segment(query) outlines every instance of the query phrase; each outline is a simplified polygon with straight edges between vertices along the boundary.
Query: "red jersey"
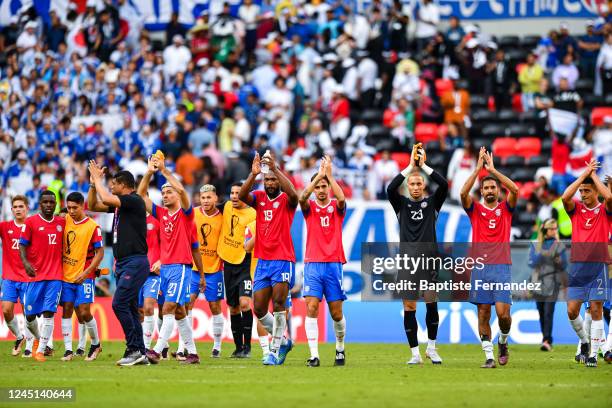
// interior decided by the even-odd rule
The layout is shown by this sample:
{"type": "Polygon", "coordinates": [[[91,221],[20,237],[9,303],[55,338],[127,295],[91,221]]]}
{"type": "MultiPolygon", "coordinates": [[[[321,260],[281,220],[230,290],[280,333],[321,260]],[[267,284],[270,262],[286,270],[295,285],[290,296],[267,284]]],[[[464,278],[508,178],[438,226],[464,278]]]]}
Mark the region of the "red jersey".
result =
{"type": "Polygon", "coordinates": [[[159,221],[160,235],[160,259],[162,265],[177,264],[183,264],[191,266],[193,261],[192,252],[192,248],[198,248],[198,242],[196,238],[194,241],[194,214],[192,206],[187,210],[180,208],[175,212],[171,214],[166,208],[153,205],[152,215],[159,221]]]}
{"type": "Polygon", "coordinates": [[[252,192],[254,200],[253,207],[256,211],[256,234],[257,238],[255,244],[254,257],[265,260],[283,260],[295,262],[296,258],[290,231],[296,208],[290,205],[288,197],[283,191],[274,199],[269,199],[265,191],[260,190],[252,192]]]}
{"type": "Polygon", "coordinates": [[[65,226],[65,222],[64,218],[56,216],[50,221],[46,220],[39,214],[26,218],[25,227],[20,236],[20,244],[28,247],[27,252],[27,258],[37,274],[31,281],[56,280],[63,280],[62,246],[63,242],[63,233],[65,226]]]}
{"type": "Polygon", "coordinates": [[[19,253],[19,239],[25,225],[18,226],[14,221],[6,221],[0,223],[0,238],[2,241],[2,278],[5,280],[10,280],[20,282],[26,282],[31,280],[25,272],[19,253]]]}
{"type": "Polygon", "coordinates": [[[160,226],[159,222],[156,218],[149,214],[146,218],[147,228],[147,233],[146,240],[148,248],[148,252],[147,254],[149,263],[151,268],[153,267],[153,264],[157,262],[160,258],[160,226]]]}
{"type": "Polygon", "coordinates": [[[306,222],[307,230],[306,249],[304,263],[315,262],[337,262],[346,263],[342,240],[342,226],[347,207],[339,211],[337,204],[337,200],[333,199],[327,205],[323,206],[319,205],[315,200],[309,200],[309,210],[303,213],[306,222]]]}
{"type": "Polygon", "coordinates": [[[575,201],[575,209],[567,214],[571,217],[572,227],[572,235],[571,262],[609,262],[608,244],[610,233],[610,224],[612,220],[612,213],[608,213],[604,204],[599,203],[594,207],[589,209],[581,202],[575,201]]]}
{"type": "Polygon", "coordinates": [[[471,222],[472,230],[472,248],[475,252],[472,256],[485,258],[482,263],[489,264],[511,264],[510,245],[511,226],[513,210],[510,207],[507,201],[500,202],[493,208],[489,208],[478,202],[474,201],[471,208],[466,210],[471,222]],[[506,245],[499,245],[501,243],[506,245]]]}

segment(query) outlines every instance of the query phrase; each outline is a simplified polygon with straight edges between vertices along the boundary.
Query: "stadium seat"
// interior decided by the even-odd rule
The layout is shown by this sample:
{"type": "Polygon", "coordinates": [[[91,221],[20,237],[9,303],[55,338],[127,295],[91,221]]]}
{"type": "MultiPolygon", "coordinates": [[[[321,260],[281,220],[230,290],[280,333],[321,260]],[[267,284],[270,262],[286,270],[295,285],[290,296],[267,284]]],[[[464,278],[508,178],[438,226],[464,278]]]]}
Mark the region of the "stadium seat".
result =
{"type": "Polygon", "coordinates": [[[519,197],[524,200],[529,200],[535,191],[537,187],[537,183],[533,181],[529,181],[527,182],[521,183],[521,185],[519,188],[519,197]]]}
{"type": "Polygon", "coordinates": [[[515,48],[519,47],[520,41],[519,37],[515,35],[507,35],[499,38],[498,43],[499,47],[504,49],[515,48]]]}
{"type": "Polygon", "coordinates": [[[529,125],[522,123],[511,123],[507,125],[506,131],[507,135],[516,137],[520,136],[524,136],[528,135],[529,127],[529,125]]]}
{"type": "Polygon", "coordinates": [[[516,147],[516,141],[514,138],[506,137],[499,137],[494,140],[492,146],[493,151],[494,155],[500,158],[506,158],[514,155],[516,147]]]}
{"type": "Polygon", "coordinates": [[[576,81],[575,88],[579,93],[589,93],[593,92],[594,87],[594,83],[592,79],[588,78],[581,78],[576,81]]]}
{"type": "Polygon", "coordinates": [[[611,93],[607,95],[605,99],[605,105],[612,105],[612,93],[611,93]]]}
{"type": "Polygon", "coordinates": [[[511,64],[514,63],[525,60],[528,53],[528,52],[522,49],[508,49],[506,53],[506,55],[511,64]]]}
{"type": "Polygon", "coordinates": [[[398,165],[400,169],[403,169],[407,167],[410,163],[410,157],[411,153],[401,152],[392,152],[390,156],[392,160],[394,160],[398,165]]]}
{"type": "Polygon", "coordinates": [[[607,116],[612,116],[612,107],[596,107],[591,111],[591,115],[590,120],[592,126],[599,126],[603,124],[603,119],[607,116]]]}
{"type": "Polygon", "coordinates": [[[426,148],[428,155],[431,151],[431,153],[437,152],[435,153],[443,151],[441,149],[440,143],[437,139],[436,141],[431,141],[426,144],[426,148]]]}
{"type": "Polygon", "coordinates": [[[526,210],[527,204],[527,200],[523,199],[520,195],[520,188],[521,186],[519,184],[519,198],[517,201],[517,203],[515,209],[515,213],[521,212],[526,210]]]}
{"type": "Polygon", "coordinates": [[[488,109],[484,108],[478,108],[480,109],[473,110],[471,113],[471,117],[472,121],[476,122],[480,122],[489,123],[496,120],[497,117],[495,112],[489,111],[488,109]]]}
{"type": "Polygon", "coordinates": [[[476,108],[485,108],[485,110],[488,106],[488,96],[480,94],[473,94],[475,95],[470,95],[470,103],[472,111],[476,108]]]}
{"type": "Polygon", "coordinates": [[[538,119],[537,114],[535,111],[526,111],[528,112],[523,112],[519,113],[519,119],[521,123],[530,124],[534,124],[536,123],[538,119]]]}
{"type": "Polygon", "coordinates": [[[488,124],[490,125],[485,125],[482,130],[482,133],[483,137],[488,137],[486,138],[492,139],[496,137],[501,137],[506,135],[506,128],[504,125],[494,124],[488,124]]]}
{"type": "Polygon", "coordinates": [[[439,140],[438,133],[438,125],[435,123],[418,123],[415,128],[415,139],[419,142],[426,143],[431,141],[435,141],[439,140]]]}
{"type": "Polygon", "coordinates": [[[536,48],[541,38],[539,35],[526,35],[520,39],[520,45],[523,49],[527,51],[531,51],[536,48]]]}
{"type": "Polygon", "coordinates": [[[544,155],[540,155],[538,156],[533,156],[528,158],[526,162],[526,165],[530,167],[535,168],[545,167],[549,165],[549,156],[544,155]]]}
{"type": "Polygon", "coordinates": [[[541,147],[542,153],[550,154],[552,147],[552,140],[549,138],[544,138],[541,143],[541,147]]]}
{"type": "Polygon", "coordinates": [[[443,95],[447,92],[452,91],[454,88],[453,82],[451,80],[447,79],[439,78],[440,79],[436,79],[434,85],[435,85],[436,93],[439,97],[443,95]]]}
{"type": "Polygon", "coordinates": [[[585,108],[589,109],[593,109],[595,107],[604,105],[604,102],[602,97],[595,95],[589,93],[589,94],[582,95],[582,96],[584,103],[585,108]]]}
{"type": "Polygon", "coordinates": [[[516,145],[516,154],[521,156],[525,158],[531,158],[529,157],[539,156],[541,152],[541,141],[539,138],[529,137],[525,137],[519,139],[516,145]]]}
{"type": "Polygon", "coordinates": [[[433,154],[428,156],[427,158],[430,166],[437,169],[444,169],[444,174],[445,172],[446,167],[447,169],[448,163],[446,157],[444,153],[435,153],[433,154]]]}
{"type": "Polygon", "coordinates": [[[524,211],[526,212],[520,212],[517,216],[517,222],[519,225],[526,226],[534,226],[537,219],[537,214],[535,213],[528,212],[524,211]]]}
{"type": "Polygon", "coordinates": [[[525,166],[525,158],[520,156],[510,156],[505,159],[505,166],[516,169],[517,168],[521,168],[525,166]]]}
{"type": "Polygon", "coordinates": [[[498,111],[498,121],[508,123],[516,123],[519,121],[519,117],[518,113],[517,113],[511,109],[502,109],[498,111]]]}
{"type": "Polygon", "coordinates": [[[383,116],[383,112],[381,110],[373,109],[366,109],[361,113],[360,118],[361,119],[365,122],[371,124],[377,124],[382,123],[383,116]]]}
{"type": "Polygon", "coordinates": [[[383,138],[378,140],[377,140],[375,144],[375,147],[377,151],[389,150],[390,151],[394,149],[395,147],[395,139],[393,138],[383,138]]]}
{"type": "Polygon", "coordinates": [[[491,139],[481,138],[475,138],[472,140],[474,148],[477,152],[480,148],[480,147],[484,147],[488,150],[490,150],[491,143],[491,139]]]}
{"type": "Polygon", "coordinates": [[[512,173],[510,178],[515,181],[526,182],[535,180],[534,179],[535,172],[533,169],[525,168],[519,168],[521,169],[517,169],[513,172],[512,173]]]}

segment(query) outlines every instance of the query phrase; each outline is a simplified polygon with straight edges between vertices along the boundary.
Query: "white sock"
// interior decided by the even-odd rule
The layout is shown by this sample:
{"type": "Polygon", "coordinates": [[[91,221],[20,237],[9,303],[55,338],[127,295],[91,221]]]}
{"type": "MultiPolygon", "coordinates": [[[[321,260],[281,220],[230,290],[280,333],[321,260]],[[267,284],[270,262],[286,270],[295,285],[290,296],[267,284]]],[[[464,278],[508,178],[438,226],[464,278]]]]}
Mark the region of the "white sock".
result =
{"type": "Polygon", "coordinates": [[[159,354],[160,354],[166,346],[174,328],[174,314],[168,314],[163,316],[163,322],[160,331],[158,339],[154,348],[154,351],[159,354]]]}
{"type": "Polygon", "coordinates": [[[7,321],[6,323],[10,331],[12,332],[16,339],[22,339],[24,336],[19,329],[18,321],[14,316],[11,321],[7,321]]]}
{"type": "Polygon", "coordinates": [[[90,321],[85,323],[85,326],[89,335],[91,339],[91,345],[99,345],[100,343],[100,339],[99,339],[97,323],[95,318],[92,318],[90,321]]]}
{"type": "Polygon", "coordinates": [[[41,331],[40,340],[37,352],[42,353],[44,352],[46,346],[51,343],[48,341],[53,337],[54,322],[54,318],[42,318],[42,326],[41,331]]]}
{"type": "Polygon", "coordinates": [[[590,357],[595,357],[596,359],[601,345],[601,341],[604,337],[604,325],[603,320],[593,320],[591,324],[591,333],[590,337],[591,343],[591,352],[590,357]]]}
{"type": "Polygon", "coordinates": [[[318,345],[318,338],[319,334],[318,327],[318,318],[305,317],[305,329],[307,337],[309,349],[310,349],[311,358],[319,358],[318,345]]]}
{"type": "Polygon", "coordinates": [[[189,319],[187,317],[179,320],[176,320],[178,328],[179,333],[184,341],[184,347],[186,347],[189,354],[198,354],[193,339],[193,335],[192,330],[189,323],[189,319]]]}
{"type": "Polygon", "coordinates": [[[612,324],[610,324],[609,327],[607,339],[605,346],[605,350],[608,351],[612,351],[612,324]]]}
{"type": "Polygon", "coordinates": [[[34,339],[39,339],[40,337],[39,329],[37,320],[36,318],[32,321],[27,321],[26,319],[26,333],[29,333],[32,337],[34,339]]]}
{"type": "Polygon", "coordinates": [[[481,341],[482,349],[485,353],[486,358],[487,360],[494,359],[493,344],[492,342],[487,340],[488,341],[481,341]]]}
{"type": "Polygon", "coordinates": [[[428,339],[428,342],[427,349],[435,349],[436,347],[436,340],[434,340],[428,339]]]}
{"type": "Polygon", "coordinates": [[[32,351],[33,344],[34,340],[34,336],[28,327],[28,323],[25,319],[25,324],[24,331],[26,339],[26,341],[25,350],[32,351]]]}
{"type": "Polygon", "coordinates": [[[223,314],[212,315],[212,322],[213,330],[212,328],[214,344],[213,348],[220,351],[221,350],[223,330],[224,330],[224,323],[225,323],[224,319],[223,314]]]}
{"type": "Polygon", "coordinates": [[[47,342],[46,346],[50,348],[50,349],[54,349],[53,340],[53,331],[52,331],[50,336],[47,342]]]}
{"type": "Polygon", "coordinates": [[[66,351],[72,351],[72,319],[70,318],[62,318],[61,321],[62,334],[64,342],[64,346],[66,351]]]}
{"type": "Polygon", "coordinates": [[[346,320],[344,315],[341,320],[337,322],[335,320],[333,324],[336,337],[336,350],[342,352],[345,347],[344,342],[346,330],[346,320]]]}
{"type": "Polygon", "coordinates": [[[270,335],[273,331],[274,318],[273,316],[269,311],[266,315],[259,319],[259,320],[270,335]]]}
{"type": "Polygon", "coordinates": [[[277,358],[278,356],[279,349],[282,343],[282,339],[286,328],[286,312],[274,312],[273,316],[274,316],[272,335],[271,353],[273,353],[277,358]]]}
{"type": "Polygon", "coordinates": [[[143,334],[144,345],[147,350],[149,349],[152,342],[155,325],[155,320],[154,316],[145,316],[142,324],[143,334]]]}
{"type": "Polygon", "coordinates": [[[505,344],[507,343],[507,339],[509,335],[509,331],[508,333],[504,333],[500,331],[499,340],[498,339],[499,344],[505,344]]]}
{"type": "MultiPolygon", "coordinates": [[[[183,337],[180,330],[179,331],[179,337],[178,341],[177,352],[181,352],[182,353],[186,347],[185,348],[185,343],[183,339],[183,337]]],[[[188,321],[187,322],[188,324],[188,321]]]]}
{"type": "Polygon", "coordinates": [[[572,326],[580,340],[582,344],[590,342],[589,341],[589,335],[588,337],[584,328],[583,321],[582,317],[579,314],[574,320],[570,320],[570,322],[572,326]]]}
{"type": "Polygon", "coordinates": [[[262,349],[263,356],[267,356],[269,354],[270,350],[270,345],[269,336],[270,335],[266,334],[259,337],[259,342],[262,349]]]}
{"type": "Polygon", "coordinates": [[[161,328],[163,323],[163,319],[160,317],[158,317],[157,322],[158,336],[159,338],[159,333],[161,333],[161,328]]]}
{"type": "Polygon", "coordinates": [[[411,347],[412,356],[415,357],[420,357],[420,353],[419,346],[414,346],[416,347],[411,347]]]}
{"type": "Polygon", "coordinates": [[[83,323],[78,323],[78,330],[79,338],[78,345],[77,349],[80,349],[85,350],[87,341],[87,329],[85,324],[83,323]]]}
{"type": "Polygon", "coordinates": [[[591,334],[592,321],[592,317],[590,313],[585,313],[585,315],[583,323],[583,327],[585,331],[587,338],[590,338],[591,334]]]}

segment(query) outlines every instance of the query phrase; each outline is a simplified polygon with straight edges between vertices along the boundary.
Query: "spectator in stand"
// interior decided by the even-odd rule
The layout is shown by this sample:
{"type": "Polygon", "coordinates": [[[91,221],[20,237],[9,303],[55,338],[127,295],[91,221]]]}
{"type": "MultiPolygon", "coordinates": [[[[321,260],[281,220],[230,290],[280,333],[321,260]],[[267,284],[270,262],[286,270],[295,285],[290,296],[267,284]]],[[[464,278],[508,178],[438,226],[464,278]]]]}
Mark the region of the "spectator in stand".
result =
{"type": "Polygon", "coordinates": [[[460,136],[465,139],[468,135],[467,130],[466,121],[469,121],[470,109],[470,96],[465,85],[465,81],[458,81],[454,80],[453,90],[446,92],[441,98],[441,105],[444,110],[444,123],[449,127],[449,137],[455,137],[460,136]]]}
{"type": "Polygon", "coordinates": [[[596,77],[595,94],[602,95],[608,95],[612,94],[612,31],[609,31],[605,36],[605,41],[600,50],[596,64],[596,77]]]}
{"type": "Polygon", "coordinates": [[[568,185],[572,183],[574,179],[568,172],[573,135],[569,136],[559,134],[555,134],[551,129],[550,133],[553,141],[551,150],[552,160],[552,169],[553,173],[551,181],[551,189],[558,195],[562,195],[568,185]]]}
{"type": "MultiPolygon", "coordinates": [[[[191,42],[190,46],[193,57],[192,61],[199,67],[204,67],[208,64],[210,57],[210,43],[208,25],[204,23],[199,19],[197,24],[190,30],[191,38],[191,42]]],[[[196,76],[196,78],[201,78],[200,76],[196,76]]]]}
{"type": "Polygon", "coordinates": [[[552,76],[552,83],[558,90],[560,87],[561,78],[565,78],[567,81],[567,85],[571,90],[575,89],[576,82],[579,77],[579,71],[574,63],[574,59],[573,54],[567,53],[564,57],[561,64],[556,67],[553,71],[552,76]]]}
{"type": "Polygon", "coordinates": [[[183,37],[179,34],[175,34],[172,38],[172,44],[166,47],[163,53],[164,71],[168,78],[174,77],[178,72],[184,73],[187,69],[189,63],[192,57],[190,50],[185,46],[183,37]]]}
{"type": "Polygon", "coordinates": [[[604,38],[594,32],[594,20],[588,20],[586,24],[586,34],[579,37],[578,44],[579,64],[582,77],[593,79],[595,74],[595,68],[599,52],[604,38]]]}
{"type": "Polygon", "coordinates": [[[375,162],[373,167],[374,179],[374,187],[373,189],[376,193],[376,198],[380,200],[386,199],[387,195],[386,190],[389,183],[399,171],[398,163],[391,159],[390,150],[386,149],[382,151],[380,159],[375,162]]]}
{"type": "Polygon", "coordinates": [[[182,38],[186,37],[187,31],[183,25],[178,21],[179,16],[177,12],[173,12],[170,17],[170,20],[167,25],[165,33],[165,44],[171,44],[174,40],[175,36],[179,36],[182,38]]]}
{"type": "Polygon", "coordinates": [[[66,26],[62,24],[55,10],[50,10],[49,14],[50,20],[50,24],[46,28],[45,37],[50,50],[54,52],[57,52],[61,43],[65,42],[65,38],[67,30],[66,26]]]}
{"type": "MultiPolygon", "coordinates": [[[[460,21],[457,15],[452,15],[449,19],[449,27],[446,33],[445,38],[448,43],[449,47],[454,50],[461,42],[465,35],[466,34],[463,28],[460,24],[460,21]]],[[[452,52],[451,55],[455,55],[452,52]]]]}
{"type": "Polygon", "coordinates": [[[527,111],[535,109],[535,96],[540,89],[544,72],[542,68],[537,62],[535,54],[529,53],[526,59],[526,62],[519,71],[518,80],[521,86],[521,97],[523,110],[527,111]]]}
{"type": "Polygon", "coordinates": [[[551,72],[557,65],[558,58],[557,53],[557,49],[555,45],[558,34],[555,30],[551,30],[547,37],[542,37],[536,48],[534,53],[538,56],[538,62],[546,72],[551,72]]]}
{"type": "Polygon", "coordinates": [[[567,54],[571,54],[574,55],[578,49],[578,45],[575,39],[570,35],[569,30],[569,24],[564,21],[560,23],[558,37],[555,44],[557,56],[559,62],[563,62],[567,54]]]}
{"type": "Polygon", "coordinates": [[[350,129],[350,104],[345,95],[345,88],[341,85],[337,85],[334,91],[331,106],[331,113],[330,132],[332,139],[336,140],[337,139],[344,141],[348,136],[350,129]]]}
{"type": "MultiPolygon", "coordinates": [[[[468,138],[463,140],[463,147],[456,148],[453,153],[448,166],[447,177],[450,187],[450,198],[459,204],[460,200],[460,192],[465,183],[476,167],[477,161],[477,154],[470,139],[468,138]]],[[[475,186],[473,192],[477,190],[475,186]]]]}
{"type": "Polygon", "coordinates": [[[360,50],[356,53],[358,60],[358,64],[357,68],[358,74],[358,85],[360,93],[359,98],[362,109],[373,108],[376,91],[375,86],[376,80],[378,77],[378,67],[372,58],[370,58],[368,51],[360,50]]]}
{"type": "Polygon", "coordinates": [[[494,98],[496,109],[509,108],[511,107],[511,93],[513,93],[512,69],[510,65],[506,60],[504,49],[498,49],[495,53],[494,60],[487,64],[486,70],[488,75],[490,93],[494,98]]]}
{"type": "Polygon", "coordinates": [[[416,32],[415,34],[417,42],[417,53],[424,49],[427,44],[433,39],[437,32],[440,19],[440,14],[438,5],[431,0],[423,0],[417,10],[415,15],[416,21],[416,32]]]}
{"type": "Polygon", "coordinates": [[[111,54],[123,37],[120,31],[119,22],[118,18],[113,18],[111,11],[111,9],[106,8],[100,13],[97,25],[98,34],[96,42],[93,46],[96,51],[100,59],[101,60],[107,63],[111,54]]]}
{"type": "Polygon", "coordinates": [[[605,177],[607,175],[612,176],[612,114],[604,117],[603,122],[600,126],[596,126],[586,139],[592,141],[595,158],[601,163],[600,174],[605,177]]]}
{"type": "Polygon", "coordinates": [[[240,19],[245,25],[245,32],[244,45],[248,61],[253,58],[257,42],[257,23],[259,19],[260,9],[258,5],[254,4],[252,0],[245,0],[238,10],[238,15],[240,19]]]}
{"type": "Polygon", "coordinates": [[[553,100],[554,108],[571,112],[575,113],[579,113],[582,109],[584,103],[579,93],[573,89],[570,85],[570,81],[564,77],[560,77],[558,85],[558,91],[554,94],[553,100]]]}

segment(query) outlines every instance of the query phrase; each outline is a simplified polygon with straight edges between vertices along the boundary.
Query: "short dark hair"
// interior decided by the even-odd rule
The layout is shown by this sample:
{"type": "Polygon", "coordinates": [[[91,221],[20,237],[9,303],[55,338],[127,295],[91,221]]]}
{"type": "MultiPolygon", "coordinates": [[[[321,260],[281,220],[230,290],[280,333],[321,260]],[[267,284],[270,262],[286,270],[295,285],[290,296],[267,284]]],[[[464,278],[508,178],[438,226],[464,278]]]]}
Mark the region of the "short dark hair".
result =
{"type": "Polygon", "coordinates": [[[74,202],[80,205],[83,205],[84,203],[84,197],[82,193],[78,192],[74,191],[76,192],[72,192],[67,196],[66,201],[69,202],[74,202]]]}
{"type": "Polygon", "coordinates": [[[589,176],[590,177],[585,178],[583,182],[581,184],[595,185],[593,184],[595,184],[593,178],[589,176]]]}
{"type": "Polygon", "coordinates": [[[41,192],[39,198],[41,199],[45,196],[53,196],[54,199],[57,199],[56,195],[53,191],[49,190],[45,190],[41,192]]]}
{"type": "Polygon", "coordinates": [[[483,177],[480,184],[481,186],[482,187],[486,181],[494,181],[498,188],[500,187],[500,182],[496,177],[491,175],[486,175],[488,176],[483,177]]]}
{"type": "Polygon", "coordinates": [[[231,184],[230,188],[233,187],[242,187],[243,183],[240,181],[236,181],[231,184]]]}
{"type": "Polygon", "coordinates": [[[126,170],[124,170],[117,172],[113,177],[116,183],[124,184],[127,188],[131,189],[135,189],[135,181],[134,177],[132,173],[126,170]]]}
{"type": "MultiPolygon", "coordinates": [[[[330,182],[326,175],[324,176],[323,176],[322,180],[325,180],[329,185],[330,183],[330,182]]],[[[317,174],[314,174],[311,178],[310,182],[314,181],[314,180],[317,176],[317,174]]]]}

